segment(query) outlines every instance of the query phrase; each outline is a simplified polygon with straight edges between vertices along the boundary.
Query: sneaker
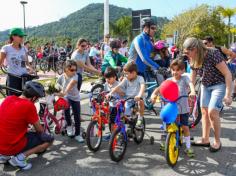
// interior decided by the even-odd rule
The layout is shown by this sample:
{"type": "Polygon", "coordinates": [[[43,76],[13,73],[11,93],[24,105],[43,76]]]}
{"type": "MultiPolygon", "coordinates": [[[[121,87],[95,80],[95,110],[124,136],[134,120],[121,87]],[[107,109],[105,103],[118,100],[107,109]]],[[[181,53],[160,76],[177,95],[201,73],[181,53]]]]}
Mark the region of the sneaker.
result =
{"type": "Polygon", "coordinates": [[[191,148],[187,149],[187,147],[184,152],[188,155],[187,156],[191,158],[195,156],[193,149],[191,148]]]}
{"type": "Polygon", "coordinates": [[[73,132],[73,127],[71,126],[68,126],[66,127],[67,135],[70,137],[74,135],[73,132]]]}
{"type": "Polygon", "coordinates": [[[163,141],[160,145],[160,149],[161,151],[165,151],[165,143],[163,141]]]}
{"type": "Polygon", "coordinates": [[[12,158],[10,156],[2,155],[0,153],[0,164],[4,164],[5,163],[12,158]]]}
{"type": "Polygon", "coordinates": [[[84,143],[84,140],[82,136],[78,135],[79,136],[75,136],[75,140],[76,140],[80,143],[84,143]]]}
{"type": "Polygon", "coordinates": [[[22,159],[23,160],[19,159],[19,155],[16,156],[14,156],[8,161],[12,166],[17,167],[18,167],[24,170],[28,170],[32,168],[32,164],[27,162],[26,158],[22,159]]]}
{"type": "Polygon", "coordinates": [[[109,134],[105,136],[102,138],[102,141],[106,142],[110,140],[111,135],[109,134]]]}
{"type": "Polygon", "coordinates": [[[142,119],[138,119],[135,126],[136,128],[141,129],[143,128],[143,120],[142,119]]]}

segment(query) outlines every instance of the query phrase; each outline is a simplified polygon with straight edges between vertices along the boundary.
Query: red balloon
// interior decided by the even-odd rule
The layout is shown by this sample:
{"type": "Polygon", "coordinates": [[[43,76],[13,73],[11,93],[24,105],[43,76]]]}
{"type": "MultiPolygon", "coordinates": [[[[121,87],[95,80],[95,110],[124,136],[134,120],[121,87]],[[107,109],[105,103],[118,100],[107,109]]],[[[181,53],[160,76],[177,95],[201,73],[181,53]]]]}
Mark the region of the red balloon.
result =
{"type": "Polygon", "coordinates": [[[160,92],[161,96],[168,100],[168,101],[172,102],[176,101],[179,96],[179,91],[177,83],[174,82],[170,80],[166,80],[163,82],[162,83],[160,87],[160,92]]]}

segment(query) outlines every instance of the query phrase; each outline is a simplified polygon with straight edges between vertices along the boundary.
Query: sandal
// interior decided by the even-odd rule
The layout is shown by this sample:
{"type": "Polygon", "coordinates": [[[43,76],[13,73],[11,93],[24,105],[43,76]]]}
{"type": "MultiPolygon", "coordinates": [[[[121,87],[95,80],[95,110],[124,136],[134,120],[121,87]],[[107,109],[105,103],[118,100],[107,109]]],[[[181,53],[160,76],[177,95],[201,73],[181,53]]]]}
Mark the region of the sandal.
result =
{"type": "Polygon", "coordinates": [[[220,150],[222,145],[221,144],[220,142],[220,146],[217,148],[215,148],[211,146],[210,146],[209,150],[211,150],[209,151],[213,153],[219,151],[220,150]]]}
{"type": "Polygon", "coordinates": [[[204,143],[200,141],[201,142],[194,142],[196,141],[190,143],[192,144],[190,145],[195,146],[199,146],[206,147],[210,147],[210,143],[204,143]]]}

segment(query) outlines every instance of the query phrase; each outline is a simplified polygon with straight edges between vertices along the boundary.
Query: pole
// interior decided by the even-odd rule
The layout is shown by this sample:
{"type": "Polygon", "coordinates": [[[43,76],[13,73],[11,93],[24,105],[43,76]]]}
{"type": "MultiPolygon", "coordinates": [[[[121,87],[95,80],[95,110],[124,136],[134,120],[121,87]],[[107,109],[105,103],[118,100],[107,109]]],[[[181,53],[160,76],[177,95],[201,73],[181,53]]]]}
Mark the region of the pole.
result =
{"type": "Polygon", "coordinates": [[[21,5],[22,3],[23,9],[23,15],[24,29],[25,34],[26,32],[25,19],[25,4],[27,4],[27,2],[25,1],[20,1],[21,5]]]}
{"type": "Polygon", "coordinates": [[[104,36],[107,34],[109,34],[109,0],[105,0],[104,5],[104,36]]]}

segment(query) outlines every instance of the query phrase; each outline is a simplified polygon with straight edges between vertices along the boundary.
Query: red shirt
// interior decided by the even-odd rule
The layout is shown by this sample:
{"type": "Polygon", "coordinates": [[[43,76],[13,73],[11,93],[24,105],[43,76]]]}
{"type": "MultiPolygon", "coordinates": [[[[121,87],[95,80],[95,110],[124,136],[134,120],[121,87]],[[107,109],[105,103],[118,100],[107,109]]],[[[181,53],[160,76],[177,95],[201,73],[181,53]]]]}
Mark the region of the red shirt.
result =
{"type": "Polygon", "coordinates": [[[26,132],[27,134],[28,125],[36,123],[39,119],[38,117],[36,108],[32,102],[26,99],[20,98],[16,96],[9,96],[4,100],[0,106],[0,154],[7,155],[13,155],[17,154],[21,151],[23,150],[27,143],[26,132]]]}

